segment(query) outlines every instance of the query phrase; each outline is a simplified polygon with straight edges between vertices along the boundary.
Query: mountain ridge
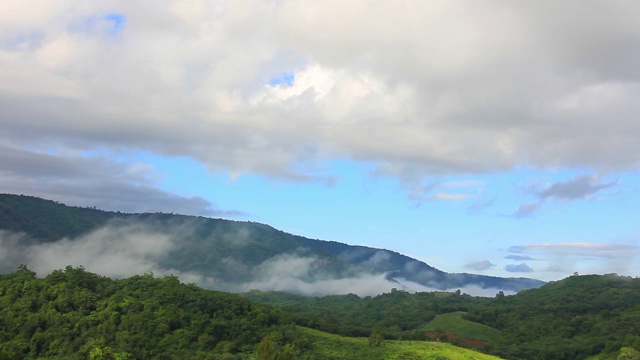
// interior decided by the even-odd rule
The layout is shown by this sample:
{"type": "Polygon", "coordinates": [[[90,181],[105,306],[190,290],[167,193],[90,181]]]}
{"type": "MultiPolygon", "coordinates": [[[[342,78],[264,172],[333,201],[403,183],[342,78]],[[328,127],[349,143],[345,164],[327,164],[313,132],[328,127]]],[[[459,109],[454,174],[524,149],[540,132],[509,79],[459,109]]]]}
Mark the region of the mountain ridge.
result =
{"type": "MultiPolygon", "coordinates": [[[[246,291],[251,286],[265,290],[282,290],[313,295],[343,293],[344,288],[353,288],[363,294],[381,292],[390,287],[443,290],[469,287],[513,292],[542,285],[542,281],[525,278],[505,278],[463,273],[447,273],[408,256],[389,250],[316,239],[290,234],[261,223],[165,213],[126,213],[99,210],[95,208],[70,206],[54,201],[26,195],[0,194],[0,229],[4,231],[2,244],[13,255],[11,261],[0,267],[0,271],[6,272],[14,270],[16,260],[34,260],[42,262],[54,262],[53,256],[81,262],[84,250],[88,261],[100,264],[92,256],[101,259],[107,255],[115,267],[175,273],[185,279],[210,288],[234,291],[246,291]]],[[[52,270],[69,264],[51,264],[52,270]]],[[[126,276],[131,274],[115,272],[115,276],[126,276]]]]}

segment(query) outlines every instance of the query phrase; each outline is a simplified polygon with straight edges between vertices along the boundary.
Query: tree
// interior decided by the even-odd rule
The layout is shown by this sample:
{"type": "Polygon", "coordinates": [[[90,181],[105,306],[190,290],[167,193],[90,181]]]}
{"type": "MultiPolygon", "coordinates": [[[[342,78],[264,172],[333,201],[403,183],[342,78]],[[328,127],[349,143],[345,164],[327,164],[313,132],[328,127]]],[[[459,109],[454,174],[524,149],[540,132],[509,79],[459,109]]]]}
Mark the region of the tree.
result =
{"type": "Polygon", "coordinates": [[[620,351],[617,360],[640,360],[640,352],[631,347],[624,347],[620,349],[620,351]]]}
{"type": "Polygon", "coordinates": [[[374,330],[368,338],[370,347],[378,347],[382,345],[384,340],[384,336],[378,331],[374,330]]]}

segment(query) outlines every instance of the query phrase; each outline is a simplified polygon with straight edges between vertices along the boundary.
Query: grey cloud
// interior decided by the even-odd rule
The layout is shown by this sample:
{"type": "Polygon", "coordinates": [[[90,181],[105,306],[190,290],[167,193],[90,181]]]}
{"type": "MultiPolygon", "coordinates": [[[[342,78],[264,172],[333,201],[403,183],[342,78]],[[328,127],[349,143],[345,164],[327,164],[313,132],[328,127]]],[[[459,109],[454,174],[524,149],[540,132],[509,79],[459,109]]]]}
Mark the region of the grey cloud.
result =
{"type": "Polygon", "coordinates": [[[474,214],[475,215],[483,213],[483,212],[494,204],[497,199],[498,198],[489,198],[491,199],[483,200],[479,200],[474,203],[467,208],[467,212],[470,214],[474,214]]]}
{"type": "Polygon", "coordinates": [[[617,185],[617,181],[602,183],[599,176],[591,176],[586,174],[577,176],[571,180],[555,182],[540,189],[539,186],[532,186],[524,191],[538,198],[537,202],[522,204],[518,209],[510,215],[516,218],[525,218],[533,215],[543,206],[545,202],[552,200],[558,200],[573,201],[587,199],[592,197],[601,190],[613,187],[617,185]]]}
{"type": "Polygon", "coordinates": [[[526,203],[520,206],[521,207],[509,216],[511,216],[515,218],[523,218],[530,217],[535,214],[535,213],[543,204],[543,202],[538,202],[536,203],[526,203]]]}
{"type": "Polygon", "coordinates": [[[482,270],[486,270],[490,268],[497,266],[488,260],[481,260],[483,261],[472,262],[465,265],[464,266],[464,267],[469,269],[481,271],[482,270]]]}
{"type": "Polygon", "coordinates": [[[118,163],[103,157],[88,157],[75,154],[50,154],[24,150],[0,145],[0,184],[5,192],[33,195],[62,202],[69,205],[92,206],[106,210],[130,212],[174,212],[191,215],[230,217],[245,216],[243,212],[218,210],[212,202],[197,196],[180,196],[158,189],[155,185],[153,170],[142,165],[118,163]]]}
{"type": "Polygon", "coordinates": [[[505,270],[509,272],[533,272],[533,269],[529,267],[526,263],[523,263],[519,264],[510,264],[506,266],[505,265],[505,270]]]}
{"type": "MultiPolygon", "coordinates": [[[[116,42],[105,31],[75,36],[70,28],[78,19],[105,14],[101,4],[79,8],[71,1],[61,1],[41,11],[8,2],[1,3],[3,69],[0,73],[0,141],[20,148],[65,146],[80,151],[101,148],[150,151],[163,156],[189,156],[212,170],[238,174],[249,172],[296,181],[332,182],[333,176],[314,166],[328,159],[343,158],[375,164],[381,172],[402,178],[507,170],[518,166],[551,167],[589,167],[606,170],[635,169],[640,145],[638,86],[640,56],[631,46],[640,35],[640,28],[634,16],[640,9],[636,2],[608,2],[593,7],[577,2],[551,3],[540,8],[520,1],[490,8],[469,0],[458,4],[423,2],[407,7],[383,2],[331,4],[284,1],[265,7],[233,2],[221,9],[205,3],[195,11],[184,5],[158,6],[135,2],[121,2],[111,10],[128,18],[116,42]],[[290,87],[270,87],[267,80],[289,71],[295,79],[290,87]],[[42,34],[36,42],[28,39],[32,33],[42,34]]],[[[579,196],[559,187],[548,192],[548,196],[579,196]]],[[[426,194],[421,188],[411,194],[421,200],[426,194]]],[[[591,186],[582,195],[598,190],[591,186]]]]}
{"type": "Polygon", "coordinates": [[[588,198],[600,190],[612,187],[616,185],[617,181],[606,183],[600,183],[598,178],[587,175],[581,175],[567,181],[554,183],[543,190],[539,192],[538,196],[543,199],[550,198],[555,199],[572,200],[588,198]]]}

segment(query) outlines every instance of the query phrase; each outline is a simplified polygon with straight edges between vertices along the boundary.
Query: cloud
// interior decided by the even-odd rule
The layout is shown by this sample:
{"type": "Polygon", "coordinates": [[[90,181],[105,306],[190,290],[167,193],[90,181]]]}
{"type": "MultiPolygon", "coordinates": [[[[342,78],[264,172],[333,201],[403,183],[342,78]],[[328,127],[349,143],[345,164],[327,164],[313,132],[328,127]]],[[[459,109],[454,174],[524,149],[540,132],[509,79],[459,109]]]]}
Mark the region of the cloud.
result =
{"type": "Polygon", "coordinates": [[[510,264],[505,266],[505,270],[509,272],[533,272],[533,269],[529,267],[526,263],[522,263],[520,264],[510,264]]]}
{"type": "Polygon", "coordinates": [[[570,180],[562,182],[555,182],[539,192],[538,196],[542,199],[550,198],[550,199],[573,200],[589,198],[599,191],[617,185],[617,181],[606,183],[600,183],[597,177],[585,175],[581,175],[570,180]]]}
{"type": "MultiPolygon", "coordinates": [[[[294,181],[325,181],[333,175],[312,165],[331,159],[346,159],[374,164],[380,172],[404,179],[506,170],[520,166],[549,167],[587,167],[604,170],[635,169],[638,164],[640,73],[636,66],[640,58],[629,46],[640,34],[634,15],[640,8],[635,2],[607,3],[595,11],[578,3],[555,3],[541,8],[518,2],[485,7],[473,1],[407,3],[401,6],[383,2],[332,3],[303,1],[283,1],[267,5],[253,1],[225,3],[224,7],[205,1],[159,6],[139,2],[97,3],[78,8],[74,1],[60,1],[54,6],[31,6],[6,2],[0,5],[1,40],[0,101],[0,144],[20,149],[58,149],[62,146],[80,151],[108,148],[130,153],[143,150],[167,157],[182,156],[194,159],[210,170],[233,174],[252,173],[294,181]],[[95,31],[79,31],[71,25],[86,23],[93,18],[95,31]],[[286,86],[272,83],[286,74],[286,86]]],[[[542,196],[567,199],[591,195],[607,184],[588,184],[584,180],[548,188],[542,196]]]]}
{"type": "Polygon", "coordinates": [[[637,253],[640,251],[640,247],[636,245],[626,244],[608,244],[600,243],[578,242],[570,242],[568,243],[554,243],[534,244],[519,246],[513,246],[509,248],[509,251],[517,253],[529,252],[530,251],[549,253],[571,253],[576,255],[593,257],[610,258],[623,258],[630,254],[637,253]]]}
{"type": "Polygon", "coordinates": [[[531,217],[543,204],[542,200],[541,202],[533,203],[526,203],[520,206],[521,207],[509,216],[511,216],[515,218],[522,218],[531,217]]]}
{"type": "Polygon", "coordinates": [[[603,243],[579,242],[566,242],[562,243],[546,243],[515,246],[510,247],[509,251],[520,255],[509,255],[514,259],[518,257],[531,257],[527,254],[533,254],[536,258],[543,259],[547,263],[541,268],[545,271],[570,274],[576,271],[583,273],[617,273],[624,274],[629,272],[640,257],[640,246],[633,244],[613,243],[609,244],[603,243]]]}
{"type": "Polygon", "coordinates": [[[435,200],[440,200],[459,201],[464,200],[469,198],[472,195],[466,194],[455,194],[441,193],[438,193],[431,195],[430,199],[435,200]]]}
{"type": "Polygon", "coordinates": [[[128,212],[177,212],[182,214],[227,217],[234,217],[246,215],[241,212],[220,210],[210,201],[198,196],[181,196],[164,191],[156,187],[157,176],[151,167],[137,163],[130,164],[118,162],[99,156],[84,156],[74,153],[59,153],[53,154],[24,150],[0,145],[0,184],[5,192],[27,194],[60,201],[69,205],[94,206],[101,209],[128,212]]]}
{"type": "Polygon", "coordinates": [[[467,212],[470,214],[474,214],[474,215],[483,213],[484,211],[490,207],[496,202],[497,198],[493,197],[485,200],[479,200],[474,203],[467,208],[467,212]]]}
{"type": "Polygon", "coordinates": [[[480,271],[489,269],[490,268],[497,266],[488,260],[481,260],[483,261],[472,262],[465,265],[463,266],[468,269],[480,271]]]}
{"type": "Polygon", "coordinates": [[[485,288],[475,285],[469,285],[462,287],[456,287],[443,290],[444,289],[435,288],[427,286],[401,278],[397,279],[399,283],[396,287],[398,289],[410,292],[431,292],[435,291],[440,292],[442,291],[453,292],[460,290],[461,293],[473,296],[488,297],[494,297],[498,292],[503,291],[504,294],[509,295],[517,293],[513,291],[494,288],[485,288]]]}
{"type": "Polygon", "coordinates": [[[523,203],[518,210],[511,214],[512,217],[519,218],[529,217],[539,210],[545,202],[552,200],[556,200],[573,201],[593,198],[598,191],[618,185],[618,181],[606,183],[601,182],[600,176],[592,176],[584,174],[567,181],[558,181],[546,186],[542,188],[538,186],[533,186],[526,191],[537,197],[539,201],[532,203],[523,203]]]}
{"type": "Polygon", "coordinates": [[[14,267],[23,262],[42,276],[54,270],[63,268],[68,265],[83,266],[90,271],[98,273],[102,275],[120,278],[147,272],[163,273],[157,264],[160,258],[173,249],[174,244],[169,235],[157,232],[143,224],[119,224],[106,226],[77,239],[61,239],[55,242],[38,244],[30,244],[27,238],[23,235],[4,232],[0,234],[1,253],[8,253],[13,255],[10,259],[4,259],[14,267]],[[23,237],[23,241],[18,243],[13,240],[19,236],[23,237]]]}
{"type": "Polygon", "coordinates": [[[535,260],[535,259],[527,255],[508,255],[503,258],[507,259],[519,261],[528,260],[535,260]]]}

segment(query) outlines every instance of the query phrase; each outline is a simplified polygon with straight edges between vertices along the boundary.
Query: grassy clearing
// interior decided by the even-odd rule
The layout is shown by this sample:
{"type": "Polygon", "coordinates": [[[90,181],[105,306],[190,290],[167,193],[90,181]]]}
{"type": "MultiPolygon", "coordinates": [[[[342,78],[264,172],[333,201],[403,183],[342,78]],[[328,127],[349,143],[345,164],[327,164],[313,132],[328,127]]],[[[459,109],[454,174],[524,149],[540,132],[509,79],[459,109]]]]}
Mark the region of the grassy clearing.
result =
{"type": "Polygon", "coordinates": [[[444,360],[448,359],[489,360],[495,360],[499,358],[445,343],[436,343],[421,341],[396,341],[388,340],[378,347],[370,347],[367,338],[351,338],[322,332],[306,328],[300,328],[301,333],[308,338],[313,345],[309,354],[309,358],[320,360],[324,359],[377,360],[404,360],[423,359],[444,360]]]}
{"type": "Polygon", "coordinates": [[[434,331],[440,331],[454,334],[460,337],[476,340],[484,341],[486,342],[496,340],[500,334],[499,330],[480,324],[469,321],[462,318],[465,312],[458,311],[450,313],[438,315],[430,322],[421,329],[422,330],[427,332],[434,331]]]}

